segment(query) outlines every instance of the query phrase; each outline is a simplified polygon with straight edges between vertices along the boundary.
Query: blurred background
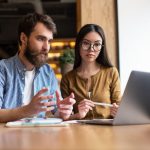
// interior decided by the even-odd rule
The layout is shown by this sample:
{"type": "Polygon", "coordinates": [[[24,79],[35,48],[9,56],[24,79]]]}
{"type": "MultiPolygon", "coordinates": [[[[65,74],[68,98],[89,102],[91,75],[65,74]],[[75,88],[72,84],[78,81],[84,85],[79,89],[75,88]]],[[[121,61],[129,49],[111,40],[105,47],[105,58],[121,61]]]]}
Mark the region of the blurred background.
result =
{"type": "Polygon", "coordinates": [[[83,0],[0,0],[0,59],[7,58],[12,56],[16,54],[17,50],[17,31],[18,25],[20,18],[27,14],[32,12],[45,13],[51,16],[56,24],[58,32],[54,37],[54,39],[51,44],[51,49],[49,53],[49,58],[48,63],[54,70],[56,74],[58,81],[60,81],[62,76],[61,68],[62,62],[62,57],[65,52],[65,57],[63,60],[71,56],[66,54],[66,50],[69,54],[74,48],[76,35],[80,28],[85,24],[90,23],[94,23],[98,24],[103,27],[106,35],[107,47],[110,58],[114,65],[118,68],[120,74],[121,80],[122,90],[123,92],[130,73],[133,70],[146,71],[150,72],[150,65],[149,61],[150,53],[150,46],[149,42],[150,38],[150,1],[148,0],[83,0]]]}

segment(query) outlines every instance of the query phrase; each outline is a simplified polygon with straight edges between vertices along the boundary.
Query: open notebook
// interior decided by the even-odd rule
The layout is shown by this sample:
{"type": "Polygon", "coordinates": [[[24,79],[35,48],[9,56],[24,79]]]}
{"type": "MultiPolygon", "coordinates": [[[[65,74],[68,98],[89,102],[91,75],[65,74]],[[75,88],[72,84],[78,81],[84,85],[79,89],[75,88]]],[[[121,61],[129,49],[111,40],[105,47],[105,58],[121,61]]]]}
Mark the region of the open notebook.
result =
{"type": "Polygon", "coordinates": [[[5,126],[8,127],[30,127],[45,126],[65,126],[69,125],[67,123],[63,123],[63,120],[59,118],[46,118],[48,119],[40,118],[25,118],[17,121],[7,122],[5,126]]]}
{"type": "Polygon", "coordinates": [[[79,120],[78,122],[82,123],[95,124],[100,124],[119,125],[123,125],[142,124],[149,124],[150,122],[150,73],[136,71],[132,71],[131,73],[128,81],[122,98],[121,103],[118,110],[116,115],[114,119],[103,119],[85,120],[79,120]]]}

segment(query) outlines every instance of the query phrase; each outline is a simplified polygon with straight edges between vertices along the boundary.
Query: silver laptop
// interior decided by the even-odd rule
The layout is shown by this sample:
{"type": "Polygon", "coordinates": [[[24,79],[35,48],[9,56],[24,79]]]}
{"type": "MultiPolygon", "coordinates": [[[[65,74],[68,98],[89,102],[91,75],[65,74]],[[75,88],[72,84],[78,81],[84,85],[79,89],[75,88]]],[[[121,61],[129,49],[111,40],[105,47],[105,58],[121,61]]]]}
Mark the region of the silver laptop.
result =
{"type": "Polygon", "coordinates": [[[132,71],[129,78],[123,95],[122,98],[119,108],[116,115],[114,119],[100,119],[86,120],[82,120],[78,121],[81,123],[96,124],[100,124],[119,125],[125,125],[144,124],[149,124],[150,122],[150,73],[137,71],[132,71]]]}

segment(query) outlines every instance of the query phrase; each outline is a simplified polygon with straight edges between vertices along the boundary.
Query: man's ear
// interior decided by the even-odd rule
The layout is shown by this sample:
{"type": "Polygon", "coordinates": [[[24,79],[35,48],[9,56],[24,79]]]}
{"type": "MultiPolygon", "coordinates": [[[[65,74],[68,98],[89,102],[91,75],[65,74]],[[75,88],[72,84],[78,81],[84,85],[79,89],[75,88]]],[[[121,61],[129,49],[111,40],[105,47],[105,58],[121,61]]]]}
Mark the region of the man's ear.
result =
{"type": "Polygon", "coordinates": [[[26,47],[27,42],[27,38],[26,33],[25,35],[22,31],[20,35],[21,45],[25,45],[26,47]]]}

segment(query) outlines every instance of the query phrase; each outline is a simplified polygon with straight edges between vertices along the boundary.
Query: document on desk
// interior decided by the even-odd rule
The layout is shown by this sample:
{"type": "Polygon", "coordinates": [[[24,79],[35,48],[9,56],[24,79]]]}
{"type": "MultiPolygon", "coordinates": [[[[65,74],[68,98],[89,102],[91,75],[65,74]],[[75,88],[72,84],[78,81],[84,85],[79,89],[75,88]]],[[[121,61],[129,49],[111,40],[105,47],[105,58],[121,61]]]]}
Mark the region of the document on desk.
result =
{"type": "Polygon", "coordinates": [[[59,127],[64,126],[68,126],[68,124],[63,122],[63,120],[59,118],[46,118],[48,119],[40,118],[26,118],[16,121],[7,122],[5,126],[8,127],[31,127],[46,126],[54,126],[52,127],[56,126],[59,127]]]}

